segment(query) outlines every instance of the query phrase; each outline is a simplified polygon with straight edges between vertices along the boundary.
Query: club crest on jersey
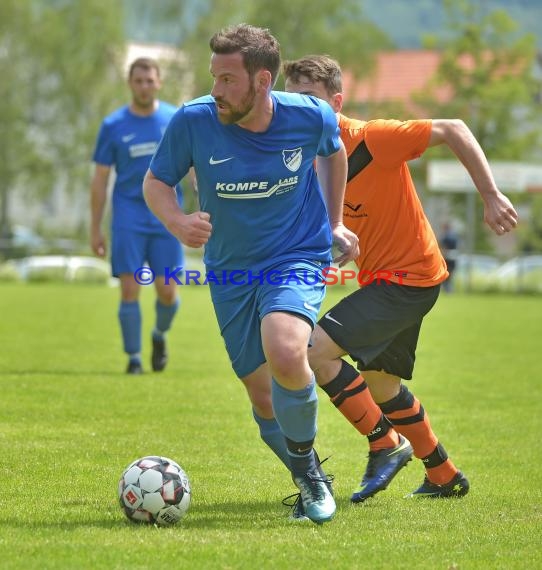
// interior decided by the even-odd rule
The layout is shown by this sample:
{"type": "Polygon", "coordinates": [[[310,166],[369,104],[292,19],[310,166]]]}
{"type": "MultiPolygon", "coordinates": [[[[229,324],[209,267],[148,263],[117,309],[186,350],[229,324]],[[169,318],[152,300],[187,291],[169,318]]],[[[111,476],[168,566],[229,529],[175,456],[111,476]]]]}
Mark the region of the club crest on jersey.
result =
{"type": "Polygon", "coordinates": [[[302,161],[302,149],[301,147],[289,150],[283,150],[282,153],[283,157],[283,161],[285,165],[290,171],[295,172],[299,169],[302,161]]]}

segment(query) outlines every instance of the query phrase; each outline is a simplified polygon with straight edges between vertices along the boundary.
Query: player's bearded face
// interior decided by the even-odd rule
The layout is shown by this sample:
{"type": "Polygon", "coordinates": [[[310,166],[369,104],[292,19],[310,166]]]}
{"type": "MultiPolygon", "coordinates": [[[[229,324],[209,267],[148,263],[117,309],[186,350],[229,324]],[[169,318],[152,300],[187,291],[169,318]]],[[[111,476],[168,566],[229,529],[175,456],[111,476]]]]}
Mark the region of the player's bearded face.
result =
{"type": "Polygon", "coordinates": [[[222,124],[233,124],[238,122],[248,115],[254,106],[256,91],[253,85],[251,83],[248,88],[247,92],[238,104],[234,104],[230,102],[224,97],[215,97],[215,101],[219,109],[218,118],[222,124]]]}

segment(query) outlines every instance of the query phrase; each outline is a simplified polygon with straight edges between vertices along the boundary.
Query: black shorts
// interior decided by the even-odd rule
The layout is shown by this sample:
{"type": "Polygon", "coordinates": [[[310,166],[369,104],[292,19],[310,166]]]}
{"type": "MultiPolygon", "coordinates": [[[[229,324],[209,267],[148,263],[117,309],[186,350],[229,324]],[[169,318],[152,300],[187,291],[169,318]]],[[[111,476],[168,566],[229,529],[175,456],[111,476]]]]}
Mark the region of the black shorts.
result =
{"type": "Polygon", "coordinates": [[[334,342],[349,354],[361,371],[370,370],[381,370],[407,380],[411,379],[414,367],[416,347],[423,318],[435,304],[440,291],[440,285],[428,287],[416,287],[383,282],[377,280],[349,295],[324,314],[318,323],[334,342]]]}

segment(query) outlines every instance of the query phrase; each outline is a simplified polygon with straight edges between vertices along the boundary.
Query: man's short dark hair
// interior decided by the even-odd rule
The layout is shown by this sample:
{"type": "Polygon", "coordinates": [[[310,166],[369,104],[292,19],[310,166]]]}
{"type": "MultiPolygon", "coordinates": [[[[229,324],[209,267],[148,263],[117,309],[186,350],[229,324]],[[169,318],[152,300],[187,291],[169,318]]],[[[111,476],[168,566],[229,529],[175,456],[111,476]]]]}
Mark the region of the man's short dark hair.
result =
{"type": "Polygon", "coordinates": [[[151,58],[147,57],[141,57],[134,60],[131,64],[129,68],[128,78],[131,78],[135,69],[140,68],[148,71],[152,69],[156,70],[158,77],[160,77],[160,69],[159,65],[157,61],[151,58]]]}
{"type": "Polygon", "coordinates": [[[213,54],[226,54],[241,53],[244,66],[251,78],[258,71],[264,69],[271,73],[273,86],[279,74],[281,62],[280,57],[280,46],[278,40],[272,35],[268,29],[257,27],[243,23],[220,30],[213,35],[209,44],[213,54]]]}
{"type": "Polygon", "coordinates": [[[327,55],[308,55],[297,60],[287,61],[283,64],[283,71],[285,79],[289,79],[293,82],[298,83],[301,76],[307,77],[312,83],[321,82],[324,86],[329,96],[333,96],[337,93],[342,93],[342,75],[340,66],[337,61],[327,55]]]}

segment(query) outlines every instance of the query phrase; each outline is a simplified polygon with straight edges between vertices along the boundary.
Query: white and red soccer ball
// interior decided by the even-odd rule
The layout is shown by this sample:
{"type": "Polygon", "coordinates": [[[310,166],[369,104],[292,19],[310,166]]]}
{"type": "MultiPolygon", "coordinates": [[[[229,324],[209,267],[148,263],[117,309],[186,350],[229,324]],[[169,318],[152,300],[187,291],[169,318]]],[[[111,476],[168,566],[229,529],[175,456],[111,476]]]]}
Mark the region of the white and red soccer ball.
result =
{"type": "Polygon", "coordinates": [[[119,481],[118,488],[119,503],[126,516],[133,521],[166,526],[175,524],[185,516],[190,506],[191,492],[189,478],[179,464],[169,458],[157,456],[147,456],[136,460],[126,467],[119,481]]]}

